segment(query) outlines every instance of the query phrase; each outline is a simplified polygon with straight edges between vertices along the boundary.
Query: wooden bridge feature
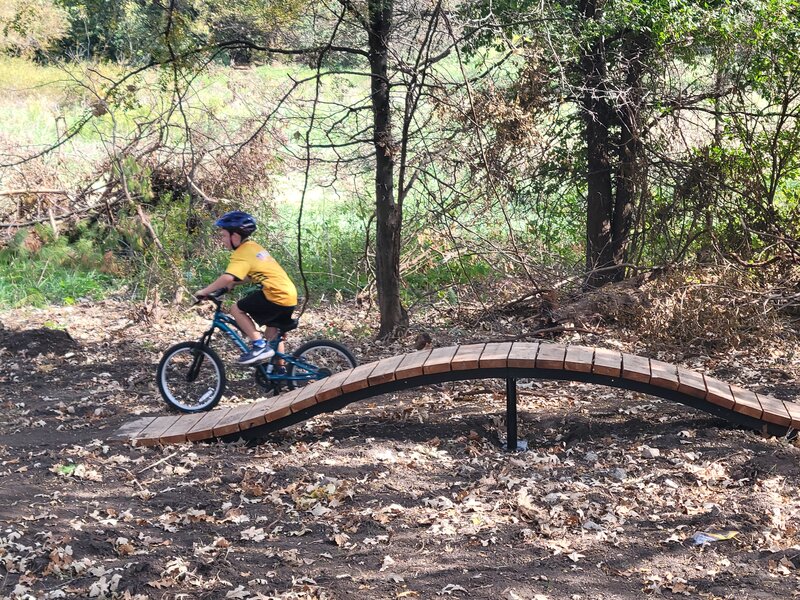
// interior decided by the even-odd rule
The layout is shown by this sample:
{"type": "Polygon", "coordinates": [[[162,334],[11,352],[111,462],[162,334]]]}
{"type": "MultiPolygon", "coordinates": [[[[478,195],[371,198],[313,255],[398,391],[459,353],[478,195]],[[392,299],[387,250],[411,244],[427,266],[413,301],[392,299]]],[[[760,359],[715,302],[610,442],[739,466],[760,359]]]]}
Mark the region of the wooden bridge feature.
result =
{"type": "Polygon", "coordinates": [[[335,411],[353,402],[387,393],[448,381],[494,378],[506,379],[508,449],[517,448],[517,379],[528,378],[577,381],[628,389],[676,401],[770,435],[794,434],[800,427],[800,404],[753,392],[669,363],[603,348],[532,342],[503,342],[437,348],[387,358],[359,366],[278,396],[235,407],[225,407],[202,413],[141,418],[123,425],[110,439],[114,441],[128,441],[138,445],[156,445],[221,438],[226,441],[257,438],[325,412],[335,411]]]}

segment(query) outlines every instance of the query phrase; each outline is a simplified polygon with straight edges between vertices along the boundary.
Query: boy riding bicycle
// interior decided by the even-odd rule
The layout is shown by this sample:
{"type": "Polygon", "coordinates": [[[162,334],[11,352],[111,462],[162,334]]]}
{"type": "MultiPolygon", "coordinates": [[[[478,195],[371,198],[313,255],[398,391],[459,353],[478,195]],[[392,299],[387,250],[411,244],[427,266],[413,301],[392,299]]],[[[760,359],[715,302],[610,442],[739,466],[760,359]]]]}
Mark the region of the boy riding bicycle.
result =
{"type": "MultiPolygon", "coordinates": [[[[229,289],[248,280],[261,285],[261,289],[250,294],[231,307],[230,312],[237,324],[252,343],[252,349],[241,356],[238,363],[242,365],[256,365],[267,361],[274,355],[274,351],[265,341],[255,324],[262,326],[277,320],[290,319],[297,303],[297,293],[295,285],[274,258],[262,246],[248,238],[256,229],[256,221],[250,214],[240,211],[231,211],[221,216],[215,223],[219,230],[220,241],[224,247],[232,252],[227,268],[214,282],[193,294],[198,298],[203,298],[220,289],[229,289]]],[[[270,341],[279,334],[276,327],[268,327],[267,337],[270,341]]]]}

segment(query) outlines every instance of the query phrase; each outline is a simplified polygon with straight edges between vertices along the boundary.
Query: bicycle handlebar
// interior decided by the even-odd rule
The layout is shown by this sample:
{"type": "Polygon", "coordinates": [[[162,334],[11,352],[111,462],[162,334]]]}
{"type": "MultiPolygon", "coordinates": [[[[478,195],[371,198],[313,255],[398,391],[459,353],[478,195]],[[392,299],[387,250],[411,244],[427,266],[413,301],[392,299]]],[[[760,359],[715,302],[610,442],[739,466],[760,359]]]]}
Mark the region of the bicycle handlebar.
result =
{"type": "Polygon", "coordinates": [[[220,288],[207,295],[201,296],[195,296],[195,302],[191,305],[194,306],[205,300],[210,300],[219,306],[221,303],[221,299],[229,290],[226,288],[220,288]]]}

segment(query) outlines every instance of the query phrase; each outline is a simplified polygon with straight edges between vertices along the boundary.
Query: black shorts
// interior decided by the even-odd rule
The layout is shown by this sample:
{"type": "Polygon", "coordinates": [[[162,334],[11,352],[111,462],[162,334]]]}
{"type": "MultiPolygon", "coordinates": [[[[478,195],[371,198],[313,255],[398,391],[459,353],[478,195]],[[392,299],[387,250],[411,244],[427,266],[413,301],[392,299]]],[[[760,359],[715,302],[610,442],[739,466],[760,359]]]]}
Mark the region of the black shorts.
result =
{"type": "Polygon", "coordinates": [[[262,291],[255,291],[237,302],[237,307],[252,317],[255,322],[262,326],[270,322],[287,319],[291,319],[295,306],[284,306],[278,305],[267,300],[262,291]]]}

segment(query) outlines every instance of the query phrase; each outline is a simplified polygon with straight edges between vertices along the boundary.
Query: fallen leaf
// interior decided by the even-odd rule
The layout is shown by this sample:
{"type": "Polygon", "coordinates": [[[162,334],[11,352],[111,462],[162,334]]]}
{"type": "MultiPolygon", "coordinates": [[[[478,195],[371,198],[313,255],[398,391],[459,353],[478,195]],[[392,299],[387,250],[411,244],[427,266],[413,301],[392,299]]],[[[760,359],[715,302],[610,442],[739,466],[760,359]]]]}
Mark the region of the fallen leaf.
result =
{"type": "Polygon", "coordinates": [[[390,567],[397,563],[396,562],[390,555],[386,555],[384,558],[382,565],[379,570],[380,571],[382,572],[386,570],[390,567]]]}
{"type": "Polygon", "coordinates": [[[462,592],[466,594],[469,592],[461,586],[452,584],[447,584],[438,594],[440,595],[444,594],[451,595],[457,592],[462,592]]]}
{"type": "Polygon", "coordinates": [[[566,556],[574,562],[577,563],[580,559],[585,557],[585,555],[581,554],[576,551],[574,551],[566,556]]]}
{"type": "Polygon", "coordinates": [[[225,598],[228,598],[236,600],[241,600],[247,598],[251,596],[250,592],[240,585],[237,588],[226,593],[225,598]]]}
{"type": "Polygon", "coordinates": [[[241,539],[253,541],[258,542],[263,541],[266,537],[266,535],[263,528],[251,527],[240,532],[241,539]]]}

